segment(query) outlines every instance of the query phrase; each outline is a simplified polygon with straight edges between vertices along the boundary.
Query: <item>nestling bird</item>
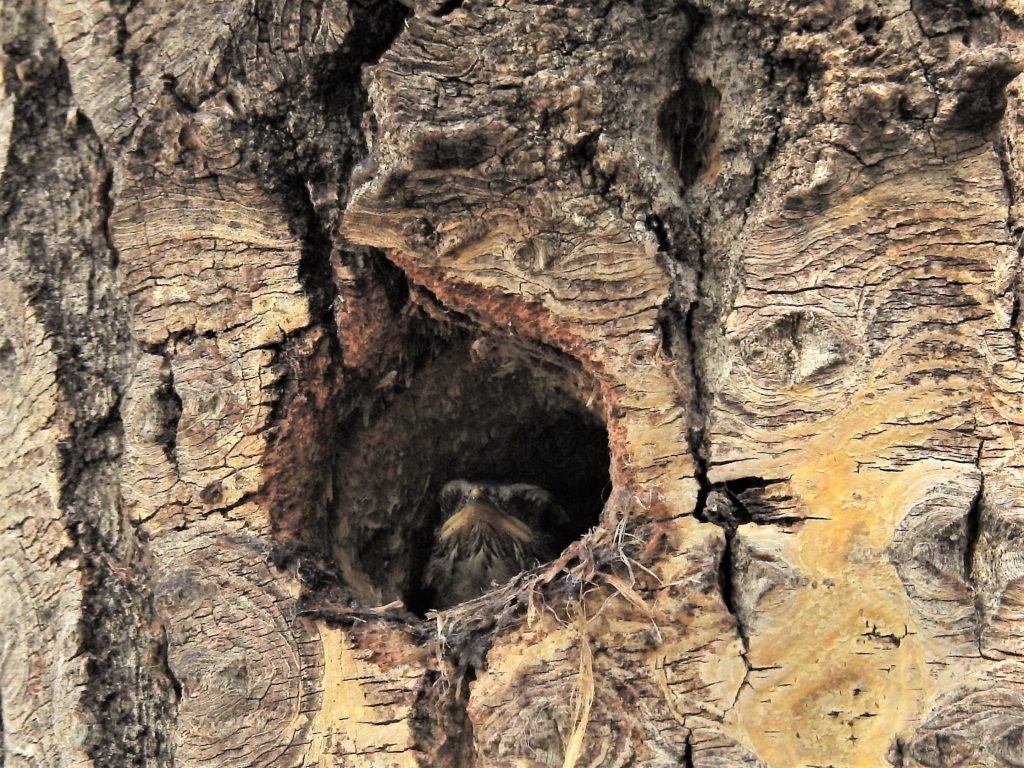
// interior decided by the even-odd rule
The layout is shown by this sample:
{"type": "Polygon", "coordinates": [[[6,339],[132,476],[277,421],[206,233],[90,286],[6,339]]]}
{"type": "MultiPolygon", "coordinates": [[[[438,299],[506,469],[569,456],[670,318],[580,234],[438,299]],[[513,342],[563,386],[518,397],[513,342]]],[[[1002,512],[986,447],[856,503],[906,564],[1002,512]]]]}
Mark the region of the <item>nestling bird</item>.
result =
{"type": "Polygon", "coordinates": [[[504,583],[517,574],[553,558],[557,553],[547,532],[568,522],[565,512],[557,504],[550,493],[539,486],[522,483],[511,484],[483,483],[456,480],[448,483],[441,489],[440,502],[443,522],[439,530],[425,574],[426,585],[434,594],[433,608],[442,609],[475,598],[497,584],[504,583]]]}

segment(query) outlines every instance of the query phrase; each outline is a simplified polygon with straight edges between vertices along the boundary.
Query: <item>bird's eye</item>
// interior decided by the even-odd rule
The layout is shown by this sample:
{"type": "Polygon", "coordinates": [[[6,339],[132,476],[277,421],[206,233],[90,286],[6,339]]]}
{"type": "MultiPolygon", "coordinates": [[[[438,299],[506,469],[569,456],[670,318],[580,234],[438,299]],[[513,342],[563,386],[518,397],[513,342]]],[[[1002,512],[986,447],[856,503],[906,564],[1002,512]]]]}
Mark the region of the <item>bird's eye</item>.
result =
{"type": "Polygon", "coordinates": [[[456,480],[448,483],[443,487],[439,495],[439,505],[441,510],[442,516],[447,517],[459,507],[465,499],[471,495],[472,491],[472,486],[464,481],[456,480]]]}

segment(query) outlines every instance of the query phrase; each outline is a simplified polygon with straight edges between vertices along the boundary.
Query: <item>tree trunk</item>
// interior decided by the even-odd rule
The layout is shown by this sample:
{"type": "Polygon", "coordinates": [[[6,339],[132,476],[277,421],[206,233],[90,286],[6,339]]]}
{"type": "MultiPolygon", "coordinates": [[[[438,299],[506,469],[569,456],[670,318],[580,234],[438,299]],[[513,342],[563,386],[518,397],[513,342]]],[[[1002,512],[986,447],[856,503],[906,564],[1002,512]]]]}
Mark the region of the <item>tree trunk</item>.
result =
{"type": "Polygon", "coordinates": [[[1024,765],[1024,473],[1020,294],[1024,6],[1017,0],[691,0],[407,0],[195,0],[1,0],[4,90],[0,104],[0,704],[3,766],[1017,766],[1024,765]],[[545,530],[563,554],[445,611],[423,578],[442,517],[437,494],[452,479],[542,485],[568,516],[545,530]]]}

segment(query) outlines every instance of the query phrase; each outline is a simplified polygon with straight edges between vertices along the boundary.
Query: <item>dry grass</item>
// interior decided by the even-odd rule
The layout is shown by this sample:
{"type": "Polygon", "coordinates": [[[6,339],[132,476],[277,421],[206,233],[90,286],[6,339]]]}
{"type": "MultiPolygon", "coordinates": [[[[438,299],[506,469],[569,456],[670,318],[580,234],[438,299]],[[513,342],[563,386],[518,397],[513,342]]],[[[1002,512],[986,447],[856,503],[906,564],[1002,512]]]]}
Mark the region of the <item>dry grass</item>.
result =
{"type": "Polygon", "coordinates": [[[583,750],[585,734],[589,721],[595,693],[595,682],[593,666],[593,653],[588,634],[586,613],[582,602],[576,602],[574,608],[576,625],[579,638],[579,668],[577,685],[572,697],[573,705],[573,724],[566,747],[562,768],[575,768],[583,750]]]}

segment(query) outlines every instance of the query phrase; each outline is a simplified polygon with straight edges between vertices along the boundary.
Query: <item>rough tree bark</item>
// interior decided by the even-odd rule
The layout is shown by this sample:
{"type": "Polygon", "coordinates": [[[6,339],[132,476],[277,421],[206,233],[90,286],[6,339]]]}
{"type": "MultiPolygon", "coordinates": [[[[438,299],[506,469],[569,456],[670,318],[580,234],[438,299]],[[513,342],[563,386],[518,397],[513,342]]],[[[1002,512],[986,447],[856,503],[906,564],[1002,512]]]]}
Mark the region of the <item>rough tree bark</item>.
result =
{"type": "Polygon", "coordinates": [[[1020,291],[1024,5],[1017,0],[636,0],[378,0],[2,0],[0,135],[0,704],[3,766],[1024,766],[1024,476],[1020,291]],[[437,614],[419,584],[437,520],[437,489],[453,477],[540,482],[571,512],[562,556],[476,600],[437,614]]]}

